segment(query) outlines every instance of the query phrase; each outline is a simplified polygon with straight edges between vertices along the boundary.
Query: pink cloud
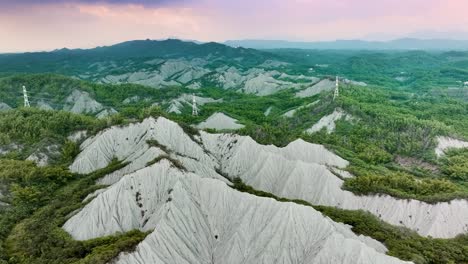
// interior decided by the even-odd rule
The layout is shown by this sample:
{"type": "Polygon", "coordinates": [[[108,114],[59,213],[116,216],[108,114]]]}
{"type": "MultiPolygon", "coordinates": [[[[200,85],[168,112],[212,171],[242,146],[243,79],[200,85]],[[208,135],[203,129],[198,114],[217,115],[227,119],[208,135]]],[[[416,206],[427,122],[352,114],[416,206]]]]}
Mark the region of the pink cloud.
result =
{"type": "Polygon", "coordinates": [[[179,2],[177,5],[149,6],[138,4],[91,4],[81,3],[30,5],[26,8],[0,9],[0,52],[51,49],[63,47],[91,47],[99,45],[106,45],[127,40],[136,39],[176,37],[206,41],[222,41],[228,39],[259,38],[302,40],[306,41],[359,38],[372,33],[384,33],[396,35],[404,35],[415,31],[426,30],[451,31],[456,30],[465,30],[468,20],[466,13],[468,9],[468,1],[462,0],[331,0],[324,1],[316,0],[240,0],[234,1],[204,0],[179,2]]]}

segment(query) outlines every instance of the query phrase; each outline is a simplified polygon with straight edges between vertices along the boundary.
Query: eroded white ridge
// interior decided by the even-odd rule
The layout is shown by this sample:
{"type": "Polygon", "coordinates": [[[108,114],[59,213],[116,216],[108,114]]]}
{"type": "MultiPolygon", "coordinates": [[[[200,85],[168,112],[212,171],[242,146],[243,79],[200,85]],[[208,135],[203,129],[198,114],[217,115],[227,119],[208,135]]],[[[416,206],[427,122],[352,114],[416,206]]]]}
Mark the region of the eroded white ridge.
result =
{"type": "Polygon", "coordinates": [[[228,116],[224,113],[216,112],[209,117],[204,121],[197,125],[197,128],[202,129],[206,129],[227,130],[233,130],[240,129],[244,127],[244,125],[238,123],[238,120],[228,116]]]}
{"type": "Polygon", "coordinates": [[[236,191],[219,180],[203,178],[191,173],[186,173],[176,168],[167,160],[162,161],[125,176],[118,182],[99,195],[65,223],[64,229],[76,239],[83,240],[136,229],[147,231],[154,230],[130,253],[121,253],[113,263],[129,264],[150,263],[302,263],[407,263],[383,254],[386,250],[383,245],[367,237],[357,236],[346,225],[335,223],[312,208],[292,203],[283,203],[267,198],[263,198],[236,191]]]}
{"type": "Polygon", "coordinates": [[[304,98],[306,97],[310,97],[320,93],[324,91],[332,91],[335,87],[335,81],[328,79],[324,79],[316,83],[315,83],[309,87],[303,90],[296,93],[296,97],[304,98]]]}
{"type": "Polygon", "coordinates": [[[452,149],[468,148],[468,142],[459,140],[454,138],[439,136],[441,137],[437,137],[437,140],[438,144],[435,150],[436,155],[439,157],[443,156],[447,150],[452,149]]]}
{"type": "Polygon", "coordinates": [[[345,120],[349,121],[353,118],[351,116],[342,110],[337,108],[334,112],[321,118],[319,121],[310,128],[305,131],[308,133],[314,133],[326,128],[328,134],[332,133],[335,130],[336,126],[335,122],[343,118],[345,118],[345,120]]]}
{"type": "Polygon", "coordinates": [[[414,200],[397,199],[387,195],[371,196],[358,196],[341,188],[344,181],[330,171],[343,170],[349,163],[320,145],[312,144],[299,139],[282,148],[271,145],[260,145],[249,137],[230,134],[211,134],[201,131],[199,136],[190,137],[175,123],[163,118],[154,119],[150,118],[140,123],[127,126],[110,128],[85,141],[82,146],[83,150],[70,168],[76,172],[86,173],[107,166],[114,156],[129,163],[126,167],[106,176],[99,182],[103,184],[114,184],[124,175],[145,167],[148,161],[168,152],[171,157],[177,159],[190,171],[202,176],[229,182],[226,178],[232,179],[237,177],[257,189],[272,193],[278,196],[293,199],[301,199],[311,203],[355,210],[360,209],[366,210],[389,223],[410,228],[425,236],[449,238],[468,231],[468,204],[466,200],[455,200],[448,202],[430,204],[414,200]],[[146,142],[148,138],[157,140],[160,144],[165,146],[165,150],[148,146],[146,142]]]}
{"type": "Polygon", "coordinates": [[[357,210],[361,209],[366,210],[391,224],[404,226],[417,231],[420,235],[444,238],[449,238],[468,231],[468,201],[459,199],[448,202],[443,202],[432,204],[410,199],[397,199],[388,195],[370,196],[359,196],[342,189],[343,180],[336,176],[330,171],[329,167],[344,168],[349,163],[327,150],[323,146],[308,143],[302,140],[296,140],[284,148],[278,148],[274,146],[264,146],[258,144],[250,138],[232,135],[212,134],[202,133],[203,141],[208,150],[216,156],[221,164],[221,171],[230,178],[239,177],[247,184],[257,189],[272,193],[281,197],[305,200],[312,204],[333,206],[345,209],[357,210]]]}
{"type": "Polygon", "coordinates": [[[70,171],[81,173],[89,173],[107,166],[115,158],[128,164],[128,165],[100,179],[98,183],[108,185],[115,183],[124,175],[142,168],[149,162],[163,155],[168,155],[181,161],[187,168],[207,176],[226,180],[214,171],[218,162],[208,155],[202,147],[186,134],[182,128],[176,123],[164,118],[148,118],[139,123],[133,123],[123,127],[113,127],[100,132],[96,136],[89,138],[82,143],[81,147],[82,151],[77,157],[70,167],[70,171]],[[152,140],[156,141],[158,145],[152,146],[147,142],[152,140]]]}

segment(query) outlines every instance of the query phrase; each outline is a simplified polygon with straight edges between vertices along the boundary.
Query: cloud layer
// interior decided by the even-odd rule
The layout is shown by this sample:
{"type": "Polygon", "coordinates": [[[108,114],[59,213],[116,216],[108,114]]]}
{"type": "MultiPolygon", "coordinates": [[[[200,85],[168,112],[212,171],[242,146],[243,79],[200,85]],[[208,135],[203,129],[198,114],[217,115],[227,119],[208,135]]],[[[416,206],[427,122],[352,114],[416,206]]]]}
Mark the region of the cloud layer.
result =
{"type": "Polygon", "coordinates": [[[131,39],[157,39],[171,37],[189,39],[222,41],[228,39],[238,39],[255,38],[300,40],[305,41],[361,38],[370,35],[402,36],[416,31],[464,31],[468,21],[466,14],[468,7],[468,1],[462,0],[292,0],[155,0],[104,0],[100,1],[82,0],[69,1],[61,0],[30,0],[14,1],[0,0],[0,52],[36,50],[47,50],[64,47],[91,47],[110,44],[131,39]]]}

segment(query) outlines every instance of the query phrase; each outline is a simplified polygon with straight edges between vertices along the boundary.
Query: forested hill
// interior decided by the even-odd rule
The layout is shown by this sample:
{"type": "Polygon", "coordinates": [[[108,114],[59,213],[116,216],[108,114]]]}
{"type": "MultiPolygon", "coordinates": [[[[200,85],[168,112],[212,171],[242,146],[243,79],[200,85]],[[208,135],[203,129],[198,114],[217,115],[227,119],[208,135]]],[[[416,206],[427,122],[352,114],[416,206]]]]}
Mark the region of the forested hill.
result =
{"type": "Polygon", "coordinates": [[[251,49],[241,48],[233,48],[225,45],[212,42],[203,44],[172,39],[162,41],[150,40],[137,40],[125,42],[110,46],[99,47],[91,49],[61,49],[50,52],[37,52],[14,54],[0,54],[0,72],[53,72],[72,75],[82,73],[90,65],[95,62],[112,61],[121,63],[128,59],[137,61],[155,57],[165,59],[183,58],[188,59],[209,57],[210,60],[220,60],[226,63],[236,63],[247,67],[256,65],[262,63],[268,58],[276,57],[271,54],[251,49]]]}
{"type": "MultiPolygon", "coordinates": [[[[240,89],[244,92],[259,93],[257,83],[272,83],[276,86],[285,86],[280,80],[312,76],[319,78],[338,75],[351,80],[392,88],[405,88],[423,90],[438,88],[460,88],[468,79],[468,51],[430,51],[412,50],[408,51],[346,50],[279,49],[264,51],[242,48],[235,48],[217,43],[208,43],[200,44],[178,40],[170,39],[165,41],[142,40],[130,41],[110,46],[76,50],[62,49],[51,52],[40,52],[16,54],[0,54],[0,76],[11,75],[17,73],[57,73],[88,81],[104,83],[134,83],[159,88],[178,86],[197,88],[201,86],[213,86],[229,89],[240,89]],[[248,88],[243,90],[250,79],[248,88]],[[255,86],[252,92],[251,86],[255,86]]],[[[449,95],[460,95],[459,91],[450,91],[449,95]]],[[[463,97],[468,97],[461,92],[463,97]]]]}

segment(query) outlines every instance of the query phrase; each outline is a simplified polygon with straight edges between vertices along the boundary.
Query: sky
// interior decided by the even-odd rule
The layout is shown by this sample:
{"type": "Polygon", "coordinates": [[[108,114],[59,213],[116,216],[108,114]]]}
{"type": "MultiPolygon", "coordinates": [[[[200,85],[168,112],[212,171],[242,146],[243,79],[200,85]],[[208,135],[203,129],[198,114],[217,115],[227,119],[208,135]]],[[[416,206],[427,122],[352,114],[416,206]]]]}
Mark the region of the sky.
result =
{"type": "Polygon", "coordinates": [[[137,39],[158,39],[175,38],[204,41],[222,41],[236,39],[278,39],[294,41],[326,41],[340,39],[352,39],[385,40],[410,36],[463,38],[468,40],[468,33],[464,33],[468,24],[468,0],[152,0],[0,0],[0,53],[9,52],[48,50],[59,48],[88,48],[137,39]]]}

